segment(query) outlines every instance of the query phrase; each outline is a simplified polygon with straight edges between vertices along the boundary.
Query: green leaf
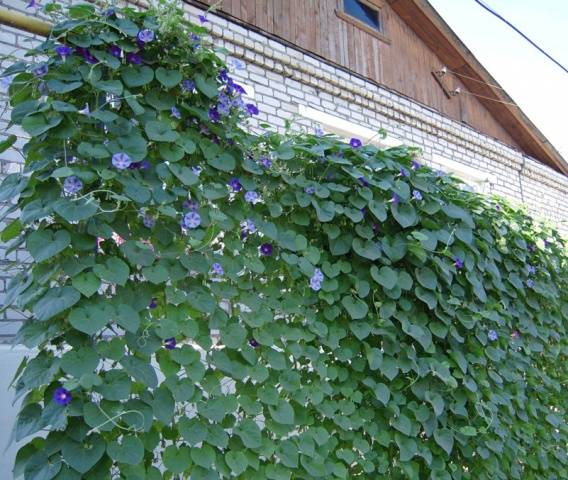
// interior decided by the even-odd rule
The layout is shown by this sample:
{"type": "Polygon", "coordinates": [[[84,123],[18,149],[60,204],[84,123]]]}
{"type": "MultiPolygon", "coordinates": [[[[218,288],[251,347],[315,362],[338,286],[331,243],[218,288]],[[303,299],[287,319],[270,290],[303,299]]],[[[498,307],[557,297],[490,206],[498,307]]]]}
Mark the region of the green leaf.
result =
{"type": "Polygon", "coordinates": [[[99,208],[98,202],[92,198],[86,198],[78,200],[62,199],[55,203],[53,207],[56,213],[57,213],[62,217],[69,222],[76,222],[85,220],[95,215],[99,208]]]}
{"type": "Polygon", "coordinates": [[[210,165],[219,170],[227,172],[230,172],[234,170],[236,166],[236,162],[234,157],[230,153],[225,152],[220,155],[208,158],[207,161],[210,165]]]}
{"type": "Polygon", "coordinates": [[[36,262],[41,262],[49,259],[61,252],[71,244],[71,235],[65,230],[59,230],[55,232],[48,230],[36,230],[29,235],[26,243],[26,247],[36,262]]]}
{"type": "Polygon", "coordinates": [[[191,458],[195,464],[207,469],[212,469],[215,463],[215,452],[211,446],[205,444],[200,448],[191,448],[191,458]]]}
{"type": "Polygon", "coordinates": [[[174,164],[169,164],[168,167],[170,170],[183,184],[188,186],[195,185],[199,182],[199,179],[191,169],[185,166],[174,164]]]}
{"type": "Polygon", "coordinates": [[[253,420],[244,418],[236,427],[235,430],[235,434],[239,436],[243,442],[246,447],[252,449],[259,448],[262,444],[262,436],[261,431],[257,424],[253,420]]]}
{"type": "Polygon", "coordinates": [[[0,237],[0,241],[7,242],[18,236],[22,232],[23,227],[19,219],[15,219],[3,229],[0,237]]]}
{"type": "Polygon", "coordinates": [[[101,282],[99,278],[91,272],[85,272],[80,274],[72,279],[72,286],[86,297],[90,297],[95,294],[98,290],[100,286],[101,282]]]}
{"type": "Polygon", "coordinates": [[[355,238],[352,245],[354,252],[361,256],[370,260],[376,260],[381,257],[381,252],[380,245],[373,241],[365,241],[359,238],[355,238]]]}
{"type": "Polygon", "coordinates": [[[155,72],[156,78],[164,87],[168,88],[172,88],[181,82],[182,78],[182,74],[177,70],[167,70],[160,66],[155,72]]]}
{"type": "Polygon", "coordinates": [[[61,451],[63,458],[67,464],[80,473],[85,473],[91,469],[104,455],[106,448],[106,443],[99,435],[95,434],[84,439],[82,442],[78,442],[68,437],[63,441],[61,451]]]}
{"type": "Polygon", "coordinates": [[[445,450],[448,455],[450,455],[452,451],[454,442],[454,437],[452,431],[448,429],[438,429],[434,431],[434,438],[437,444],[445,450]]]}
{"type": "Polygon", "coordinates": [[[371,275],[374,280],[385,288],[385,289],[390,290],[394,288],[398,280],[398,276],[397,272],[389,267],[384,266],[379,269],[375,266],[372,266],[370,270],[371,275]]]}
{"type": "Polygon", "coordinates": [[[398,203],[400,204],[393,203],[391,206],[391,211],[395,219],[399,224],[403,228],[407,228],[413,225],[418,221],[418,217],[414,208],[412,205],[404,203],[398,203]]]}
{"type": "Polygon", "coordinates": [[[128,305],[122,304],[118,306],[117,311],[116,322],[124,329],[129,332],[135,333],[138,329],[140,325],[141,321],[138,312],[128,305]]]}
{"type": "Polygon", "coordinates": [[[14,173],[6,176],[3,180],[0,186],[0,202],[4,202],[9,199],[12,200],[23,191],[26,187],[28,183],[28,178],[23,176],[18,173],[14,173]]]}
{"type": "Polygon", "coordinates": [[[374,390],[375,395],[378,400],[386,406],[388,403],[391,395],[390,390],[387,385],[386,385],[382,383],[379,383],[375,385],[374,390]]]}
{"type": "Polygon", "coordinates": [[[416,277],[419,283],[425,288],[431,290],[435,290],[438,283],[436,275],[433,270],[427,267],[416,269],[416,277]]]}
{"type": "Polygon", "coordinates": [[[392,421],[392,426],[399,431],[405,435],[410,436],[412,432],[412,424],[409,418],[405,414],[401,414],[392,421]]]}
{"type": "Polygon", "coordinates": [[[342,299],[342,303],[352,319],[361,319],[366,317],[368,313],[368,307],[366,303],[360,299],[356,297],[350,296],[344,296],[342,299]]]}
{"type": "Polygon", "coordinates": [[[154,368],[146,361],[133,356],[125,356],[119,361],[129,375],[149,388],[156,388],[158,384],[158,379],[154,368]]]}
{"type": "Polygon", "coordinates": [[[153,80],[154,76],[154,72],[151,67],[145,66],[128,66],[128,67],[121,69],[121,76],[126,86],[131,88],[143,86],[149,83],[153,80]]]}
{"type": "Polygon", "coordinates": [[[476,428],[471,426],[464,426],[459,429],[459,432],[464,435],[470,437],[476,436],[477,434],[478,433],[476,428]]]}
{"type": "Polygon", "coordinates": [[[105,264],[96,264],[93,268],[93,272],[101,279],[110,283],[115,283],[124,286],[128,279],[130,272],[128,265],[120,259],[116,257],[112,257],[105,259],[105,264]]]}
{"type": "Polygon", "coordinates": [[[247,457],[244,452],[236,451],[228,451],[225,455],[225,461],[231,470],[231,473],[235,476],[242,474],[246,470],[248,466],[248,462],[247,457]]]}
{"type": "Polygon", "coordinates": [[[206,425],[195,418],[182,417],[179,421],[178,426],[179,431],[182,436],[186,442],[193,446],[194,446],[206,440],[208,431],[206,425]]]}
{"type": "Polygon", "coordinates": [[[22,126],[29,135],[33,137],[37,137],[60,124],[64,117],[58,113],[54,113],[50,115],[42,113],[35,114],[26,116],[22,121],[22,126]]]}
{"type": "Polygon", "coordinates": [[[117,441],[111,441],[107,446],[107,454],[116,462],[126,464],[135,465],[141,463],[144,457],[144,445],[138,437],[129,434],[123,436],[120,443],[117,441]]]}
{"type": "Polygon", "coordinates": [[[99,81],[93,84],[94,87],[106,92],[119,96],[123,94],[123,87],[122,83],[118,80],[108,80],[104,81],[99,81]]]}
{"type": "Polygon", "coordinates": [[[163,464],[171,474],[180,474],[185,472],[192,464],[191,457],[191,449],[187,446],[184,445],[178,448],[172,445],[170,445],[163,450],[162,457],[163,464]]]}
{"type": "Polygon", "coordinates": [[[79,88],[84,84],[80,81],[70,82],[63,82],[59,80],[55,79],[47,80],[47,86],[50,91],[61,94],[70,92],[75,90],[79,88]]]}
{"type": "Polygon", "coordinates": [[[17,443],[24,438],[37,432],[45,426],[41,418],[42,409],[40,405],[36,403],[25,405],[18,414],[12,430],[12,437],[17,443]]]}
{"type": "Polygon", "coordinates": [[[218,85],[214,79],[206,79],[202,74],[198,74],[194,76],[197,89],[207,96],[207,97],[211,99],[215,98],[218,94],[218,85]]]}
{"type": "Polygon", "coordinates": [[[148,121],[145,126],[145,131],[149,139],[152,140],[162,142],[175,142],[178,138],[178,134],[171,127],[170,123],[163,121],[148,121]]]}
{"type": "Polygon", "coordinates": [[[268,408],[270,415],[274,421],[280,424],[289,425],[293,425],[295,416],[294,411],[292,407],[289,402],[281,399],[276,407],[269,406],[268,408]]]}
{"type": "Polygon", "coordinates": [[[4,140],[0,141],[0,153],[2,153],[11,147],[15,144],[17,140],[17,136],[12,134],[7,136],[4,140]]]}
{"type": "Polygon", "coordinates": [[[384,202],[380,202],[375,200],[371,200],[368,205],[370,210],[375,217],[381,222],[384,222],[387,218],[387,214],[386,207],[384,202]]]}
{"type": "Polygon", "coordinates": [[[110,306],[95,306],[91,306],[73,309],[69,315],[69,322],[74,328],[88,335],[92,335],[104,328],[111,319],[114,311],[110,306]]]}
{"type": "Polygon", "coordinates": [[[69,308],[79,301],[81,297],[80,293],[72,287],[68,286],[63,287],[57,287],[49,289],[45,295],[34,305],[33,310],[34,315],[38,320],[43,321],[47,320],[69,308]]]}
{"type": "Polygon", "coordinates": [[[414,439],[405,437],[399,434],[395,434],[395,441],[400,451],[400,462],[407,462],[413,458],[418,452],[416,441],[414,439]]]}
{"type": "Polygon", "coordinates": [[[95,371],[99,363],[100,358],[96,352],[91,348],[86,346],[80,348],[77,350],[74,349],[67,352],[61,357],[61,369],[68,374],[78,378],[87,373],[91,373],[95,371]]]}

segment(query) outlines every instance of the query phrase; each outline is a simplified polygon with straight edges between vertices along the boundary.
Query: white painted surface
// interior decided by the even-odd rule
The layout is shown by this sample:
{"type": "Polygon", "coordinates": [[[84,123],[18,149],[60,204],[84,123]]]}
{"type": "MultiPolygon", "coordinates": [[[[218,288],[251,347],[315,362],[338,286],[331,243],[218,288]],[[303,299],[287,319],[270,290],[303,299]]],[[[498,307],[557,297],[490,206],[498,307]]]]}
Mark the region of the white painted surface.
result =
{"type": "Polygon", "coordinates": [[[0,364],[1,368],[0,383],[0,479],[5,480],[12,479],[12,469],[15,456],[19,447],[18,445],[10,445],[6,450],[18,409],[18,405],[12,405],[14,397],[14,390],[9,388],[10,383],[16,370],[24,356],[33,353],[29,350],[24,348],[13,348],[8,345],[0,345],[0,364]]]}

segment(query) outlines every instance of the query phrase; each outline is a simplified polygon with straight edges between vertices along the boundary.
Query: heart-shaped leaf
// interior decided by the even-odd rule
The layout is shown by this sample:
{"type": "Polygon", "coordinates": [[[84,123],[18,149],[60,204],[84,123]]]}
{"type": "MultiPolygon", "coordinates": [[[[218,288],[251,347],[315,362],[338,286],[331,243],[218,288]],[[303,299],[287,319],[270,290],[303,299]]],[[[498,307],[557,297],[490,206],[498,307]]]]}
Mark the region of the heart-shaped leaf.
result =
{"type": "Polygon", "coordinates": [[[342,298],[342,303],[345,308],[351,317],[351,318],[355,320],[365,318],[368,312],[368,307],[366,303],[360,299],[352,296],[346,296],[342,298]]]}
{"type": "Polygon", "coordinates": [[[48,230],[36,230],[27,237],[26,247],[36,262],[41,262],[51,258],[59,253],[71,244],[71,235],[65,230],[59,230],[55,232],[48,230]]]}
{"type": "Polygon", "coordinates": [[[160,66],[155,72],[156,78],[164,87],[168,88],[172,88],[181,82],[182,78],[182,74],[177,70],[167,70],[160,66]]]}
{"type": "Polygon", "coordinates": [[[81,473],[85,473],[91,469],[102,457],[105,453],[106,445],[105,441],[99,435],[95,434],[88,437],[82,442],[77,442],[68,437],[64,441],[61,449],[63,458],[72,468],[81,473]]]}
{"type": "Polygon", "coordinates": [[[107,447],[107,454],[116,462],[126,464],[135,465],[141,463],[144,457],[144,445],[138,437],[131,435],[124,435],[120,442],[115,440],[110,442],[107,447]]]}

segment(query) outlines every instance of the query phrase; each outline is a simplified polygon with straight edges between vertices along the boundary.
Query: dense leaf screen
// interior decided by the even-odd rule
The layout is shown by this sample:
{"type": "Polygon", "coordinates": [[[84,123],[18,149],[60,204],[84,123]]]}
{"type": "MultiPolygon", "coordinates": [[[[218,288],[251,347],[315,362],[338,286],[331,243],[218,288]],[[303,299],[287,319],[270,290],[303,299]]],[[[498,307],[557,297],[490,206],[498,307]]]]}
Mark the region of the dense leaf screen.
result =
{"type": "Polygon", "coordinates": [[[8,222],[1,236],[13,250],[24,245],[34,261],[10,283],[7,301],[31,313],[16,339],[39,353],[23,362],[15,377],[15,389],[22,404],[13,439],[29,441],[18,452],[14,475],[27,479],[315,479],[558,479],[567,477],[566,379],[568,302],[566,245],[557,233],[504,202],[460,190],[455,180],[419,164],[416,150],[404,148],[381,150],[353,138],[348,145],[333,137],[300,133],[252,135],[239,126],[259,109],[243,101],[243,90],[203,38],[207,26],[188,24],[174,7],[138,12],[128,9],[97,10],[88,4],[61,11],[52,5],[48,9],[61,18],[48,40],[30,53],[30,60],[9,67],[12,122],[28,132],[24,175],[9,175],[0,186],[0,199],[15,201],[3,214],[18,210],[18,219],[8,222]]]}

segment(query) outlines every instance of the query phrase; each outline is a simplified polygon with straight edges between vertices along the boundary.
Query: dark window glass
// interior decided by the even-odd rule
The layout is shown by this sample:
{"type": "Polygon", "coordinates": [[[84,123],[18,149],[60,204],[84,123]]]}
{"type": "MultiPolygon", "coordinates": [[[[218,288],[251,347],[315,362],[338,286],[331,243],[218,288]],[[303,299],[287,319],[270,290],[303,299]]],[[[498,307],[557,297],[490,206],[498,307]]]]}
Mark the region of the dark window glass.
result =
{"type": "Polygon", "coordinates": [[[344,12],[349,15],[355,18],[369,26],[379,31],[381,31],[378,11],[372,8],[360,1],[356,0],[344,0],[344,12]]]}

